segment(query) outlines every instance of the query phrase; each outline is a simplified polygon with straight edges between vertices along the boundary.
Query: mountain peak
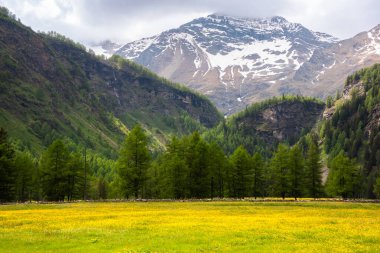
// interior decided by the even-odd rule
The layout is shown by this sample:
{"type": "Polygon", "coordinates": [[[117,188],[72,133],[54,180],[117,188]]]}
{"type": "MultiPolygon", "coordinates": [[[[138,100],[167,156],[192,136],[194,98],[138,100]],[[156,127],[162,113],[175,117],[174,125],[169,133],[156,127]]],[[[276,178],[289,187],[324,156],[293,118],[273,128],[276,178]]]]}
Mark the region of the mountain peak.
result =
{"type": "Polygon", "coordinates": [[[280,16],[260,17],[255,17],[241,16],[237,16],[220,13],[214,13],[209,15],[208,14],[207,18],[220,19],[231,19],[236,20],[255,21],[263,21],[275,23],[289,23],[289,21],[285,19],[286,18],[280,16]]]}
{"type": "Polygon", "coordinates": [[[143,65],[157,73],[174,81],[183,83],[209,96],[222,111],[229,114],[242,109],[248,104],[276,95],[287,93],[299,93],[299,91],[288,86],[277,86],[291,77],[300,67],[303,63],[309,60],[315,50],[329,46],[334,41],[333,37],[327,34],[313,32],[300,24],[290,22],[279,16],[275,16],[263,18],[239,17],[218,13],[205,16],[193,20],[176,28],[163,32],[151,39],[148,38],[129,43],[115,53],[143,65]]]}

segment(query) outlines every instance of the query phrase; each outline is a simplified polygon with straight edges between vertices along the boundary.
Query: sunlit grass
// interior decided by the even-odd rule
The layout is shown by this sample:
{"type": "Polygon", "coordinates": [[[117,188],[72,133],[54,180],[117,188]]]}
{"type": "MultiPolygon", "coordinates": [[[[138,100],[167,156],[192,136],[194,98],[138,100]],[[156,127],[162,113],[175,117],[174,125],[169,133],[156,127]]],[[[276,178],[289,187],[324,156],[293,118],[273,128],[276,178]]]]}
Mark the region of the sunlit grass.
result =
{"type": "Polygon", "coordinates": [[[280,203],[224,202],[154,202],[138,203],[91,203],[11,205],[0,206],[0,252],[380,252],[380,204],[342,203],[323,203],[319,202],[301,203],[280,203]]]}

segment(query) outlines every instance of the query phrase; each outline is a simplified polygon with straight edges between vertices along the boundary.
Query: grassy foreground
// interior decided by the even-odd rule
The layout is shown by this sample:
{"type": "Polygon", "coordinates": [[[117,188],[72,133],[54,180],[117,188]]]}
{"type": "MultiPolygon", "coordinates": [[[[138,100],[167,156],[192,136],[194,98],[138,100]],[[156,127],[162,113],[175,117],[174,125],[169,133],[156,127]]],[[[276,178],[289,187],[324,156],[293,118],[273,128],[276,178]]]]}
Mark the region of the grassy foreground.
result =
{"type": "Polygon", "coordinates": [[[166,252],[380,252],[380,204],[342,203],[263,203],[241,202],[148,202],[146,203],[91,203],[10,205],[0,206],[0,252],[166,252]]]}

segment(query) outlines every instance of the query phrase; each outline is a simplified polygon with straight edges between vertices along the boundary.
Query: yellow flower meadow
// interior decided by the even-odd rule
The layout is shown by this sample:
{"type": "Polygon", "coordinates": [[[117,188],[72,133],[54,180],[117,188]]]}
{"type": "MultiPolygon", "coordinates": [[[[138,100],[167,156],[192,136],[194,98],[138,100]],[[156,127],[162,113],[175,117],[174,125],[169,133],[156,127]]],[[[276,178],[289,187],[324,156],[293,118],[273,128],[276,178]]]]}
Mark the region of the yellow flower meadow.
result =
{"type": "Polygon", "coordinates": [[[8,205],[0,206],[0,252],[162,252],[380,252],[380,204],[372,203],[310,202],[276,202],[272,203],[260,202],[135,202],[116,203],[107,203],[32,204],[8,205]]]}

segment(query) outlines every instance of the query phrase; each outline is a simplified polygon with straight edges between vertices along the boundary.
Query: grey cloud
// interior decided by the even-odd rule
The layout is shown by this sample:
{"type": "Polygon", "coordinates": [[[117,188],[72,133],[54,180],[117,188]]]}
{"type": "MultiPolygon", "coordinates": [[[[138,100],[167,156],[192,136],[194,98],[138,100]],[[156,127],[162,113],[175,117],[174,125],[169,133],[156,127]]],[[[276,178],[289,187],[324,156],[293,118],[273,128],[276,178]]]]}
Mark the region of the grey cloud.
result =
{"type": "Polygon", "coordinates": [[[326,32],[341,38],[346,38],[352,36],[361,31],[368,30],[380,22],[380,17],[378,13],[380,9],[380,1],[374,0],[363,0],[359,1],[353,0],[273,0],[194,0],[190,1],[178,0],[72,0],[0,0],[0,4],[10,8],[24,22],[36,30],[55,30],[82,42],[103,40],[108,38],[122,42],[156,34],[164,30],[176,27],[197,17],[215,12],[238,16],[252,17],[283,16],[290,21],[300,23],[307,27],[317,31],[326,32]],[[54,18],[45,18],[38,15],[38,8],[43,8],[47,2],[54,3],[56,7],[60,9],[59,15],[54,18]],[[37,7],[36,12],[26,12],[25,9],[27,4],[37,7]]]}

